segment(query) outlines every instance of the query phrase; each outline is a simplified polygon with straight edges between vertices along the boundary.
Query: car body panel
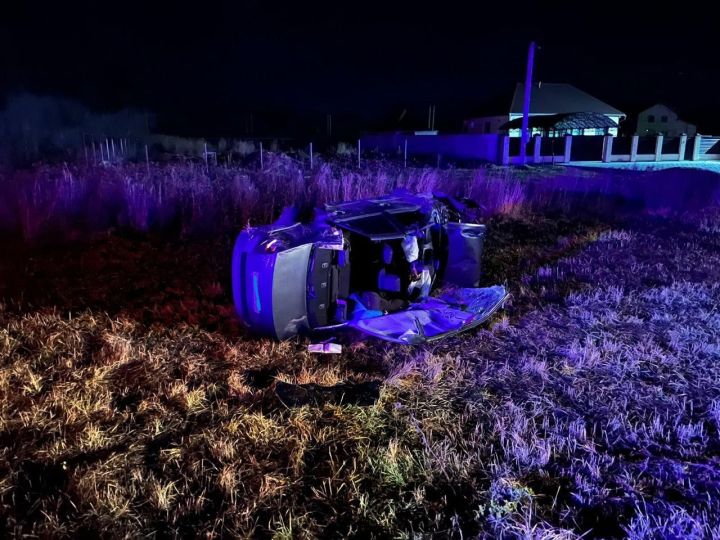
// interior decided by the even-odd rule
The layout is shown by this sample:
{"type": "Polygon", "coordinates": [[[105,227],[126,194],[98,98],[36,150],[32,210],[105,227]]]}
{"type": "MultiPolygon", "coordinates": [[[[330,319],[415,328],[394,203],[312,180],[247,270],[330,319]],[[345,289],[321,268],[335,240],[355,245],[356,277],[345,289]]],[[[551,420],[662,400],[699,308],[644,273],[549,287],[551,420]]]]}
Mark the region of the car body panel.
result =
{"type": "Polygon", "coordinates": [[[245,231],[238,237],[234,249],[232,267],[233,297],[237,311],[241,319],[251,328],[261,333],[269,334],[278,339],[284,339],[309,329],[306,303],[307,289],[306,284],[308,263],[313,246],[311,243],[300,244],[283,251],[265,252],[262,243],[267,240],[267,236],[245,231]]]}
{"type": "Polygon", "coordinates": [[[448,241],[448,248],[447,261],[443,277],[445,281],[461,287],[478,287],[480,283],[483,244],[486,230],[485,225],[478,224],[458,223],[451,222],[444,225],[445,230],[448,241]]]}
{"type": "Polygon", "coordinates": [[[409,224],[402,219],[405,216],[413,216],[419,218],[423,214],[432,212],[433,199],[406,194],[408,195],[393,196],[327,205],[327,221],[341,228],[364,236],[374,241],[401,239],[404,235],[409,224]]]}
{"type": "Polygon", "coordinates": [[[275,336],[279,339],[285,339],[309,329],[308,319],[306,277],[299,269],[307,269],[313,244],[303,244],[278,254],[273,274],[272,305],[275,336]]]}
{"type": "Polygon", "coordinates": [[[363,333],[387,341],[400,344],[414,345],[439,339],[473,328],[484,322],[504,305],[509,296],[504,286],[497,286],[485,288],[461,288],[448,295],[436,298],[430,297],[419,303],[412,305],[406,310],[375,317],[363,318],[351,321],[349,325],[363,333]]]}

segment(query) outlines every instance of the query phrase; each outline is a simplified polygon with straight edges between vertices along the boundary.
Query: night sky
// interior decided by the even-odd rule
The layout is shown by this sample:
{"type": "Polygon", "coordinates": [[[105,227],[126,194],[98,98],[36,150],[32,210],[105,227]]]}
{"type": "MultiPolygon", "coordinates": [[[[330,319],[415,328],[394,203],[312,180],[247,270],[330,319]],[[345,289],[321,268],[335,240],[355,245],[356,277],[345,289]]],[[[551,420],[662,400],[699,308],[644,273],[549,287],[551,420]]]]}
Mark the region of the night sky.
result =
{"type": "Polygon", "coordinates": [[[629,2],[607,5],[601,14],[600,2],[501,2],[469,8],[458,2],[295,2],[283,4],[267,1],[140,3],[98,0],[91,2],[15,2],[0,8],[0,97],[23,91],[74,98],[99,111],[132,106],[155,112],[158,131],[207,136],[246,134],[251,113],[255,134],[311,135],[323,129],[329,112],[338,137],[362,130],[395,128],[404,109],[404,126],[425,127],[428,105],[436,103],[438,128],[459,131],[462,118],[476,114],[507,112],[515,83],[523,79],[528,41],[534,39],[540,44],[534,80],[571,83],[630,114],[657,102],[665,102],[707,132],[720,132],[720,44],[712,11],[697,2],[642,9],[631,8],[629,2]]]}

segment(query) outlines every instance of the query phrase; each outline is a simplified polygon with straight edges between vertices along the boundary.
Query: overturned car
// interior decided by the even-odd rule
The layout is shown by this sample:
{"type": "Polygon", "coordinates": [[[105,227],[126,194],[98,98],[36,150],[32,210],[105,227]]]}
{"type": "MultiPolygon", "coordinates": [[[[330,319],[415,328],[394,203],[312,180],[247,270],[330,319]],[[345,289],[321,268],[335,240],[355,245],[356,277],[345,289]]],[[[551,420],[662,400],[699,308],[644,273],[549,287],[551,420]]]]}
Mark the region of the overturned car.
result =
{"type": "Polygon", "coordinates": [[[440,194],[421,196],[397,193],[389,196],[328,205],[317,211],[313,219],[301,222],[296,208],[287,208],[276,224],[243,230],[235,242],[232,264],[232,278],[234,302],[240,318],[251,330],[281,339],[308,332],[350,327],[372,336],[395,343],[415,344],[436,339],[475,327],[487,320],[509,297],[503,286],[479,288],[485,225],[470,223],[472,210],[468,203],[440,194]]]}

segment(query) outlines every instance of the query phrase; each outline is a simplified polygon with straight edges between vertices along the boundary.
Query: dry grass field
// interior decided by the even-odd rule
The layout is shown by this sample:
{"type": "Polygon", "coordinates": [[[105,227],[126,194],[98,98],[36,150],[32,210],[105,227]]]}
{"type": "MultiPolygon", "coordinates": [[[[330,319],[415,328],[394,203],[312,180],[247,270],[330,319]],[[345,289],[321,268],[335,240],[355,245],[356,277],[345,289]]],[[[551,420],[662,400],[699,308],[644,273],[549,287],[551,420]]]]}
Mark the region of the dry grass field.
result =
{"type": "MultiPolygon", "coordinates": [[[[506,310],[477,331],[418,347],[400,347],[345,334],[342,355],[310,355],[306,337],[280,343],[248,334],[235,319],[229,288],[229,258],[234,235],[243,221],[270,219],[278,204],[261,202],[284,188],[223,204],[214,190],[193,198],[156,231],[162,206],[142,212],[130,204],[89,234],[91,211],[81,208],[70,218],[56,195],[6,211],[7,232],[0,267],[0,522],[3,536],[59,537],[230,536],[269,538],[357,537],[362,538],[574,537],[703,538],[720,537],[720,214],[712,197],[696,202],[686,187],[668,191],[685,202],[672,213],[664,200],[647,202],[656,189],[640,189],[645,207],[623,206],[627,187],[607,188],[623,176],[588,178],[604,190],[578,198],[567,195],[584,180],[573,171],[550,190],[529,187],[525,179],[483,177],[482,183],[506,182],[483,202],[489,233],[485,254],[485,282],[506,282],[513,296],[506,310]],[[215,199],[220,216],[206,221],[192,207],[208,210],[215,199]]],[[[358,180],[326,171],[327,183],[313,200],[361,195],[358,180]]],[[[409,188],[422,189],[417,180],[447,188],[451,172],[425,171],[409,188]]],[[[113,171],[99,171],[113,180],[92,187],[143,186],[130,175],[117,179],[113,171]]],[[[89,190],[70,170],[55,174],[54,184],[89,190]]],[[[639,181],[665,186],[694,181],[685,171],[663,181],[654,176],[639,181]]],[[[370,184],[383,174],[395,186],[394,172],[373,171],[370,184]]],[[[465,191],[482,194],[478,178],[465,191]]],[[[145,203],[163,190],[142,195],[145,203]]]]}

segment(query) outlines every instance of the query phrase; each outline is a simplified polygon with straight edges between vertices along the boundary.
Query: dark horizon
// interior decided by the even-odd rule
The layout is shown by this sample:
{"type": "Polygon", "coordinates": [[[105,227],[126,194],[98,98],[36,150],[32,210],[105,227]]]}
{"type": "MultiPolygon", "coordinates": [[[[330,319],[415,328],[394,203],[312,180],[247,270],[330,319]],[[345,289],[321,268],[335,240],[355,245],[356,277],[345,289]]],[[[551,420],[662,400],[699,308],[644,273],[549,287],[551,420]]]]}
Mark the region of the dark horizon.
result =
{"type": "Polygon", "coordinates": [[[366,130],[399,128],[403,110],[405,126],[425,128],[428,105],[437,107],[437,128],[459,131],[463,119],[479,113],[506,113],[516,83],[523,79],[528,42],[539,43],[534,81],[571,83],[630,115],[661,101],[707,132],[720,131],[720,108],[716,90],[720,83],[710,17],[699,8],[678,14],[605,4],[607,13],[593,15],[569,4],[550,9],[536,3],[466,9],[451,3],[432,6],[365,3],[347,11],[330,4],[306,8],[293,4],[272,9],[259,2],[206,5],[112,5],[81,2],[73,7],[54,5],[12,6],[0,24],[0,99],[22,91],[71,98],[101,112],[130,106],[154,112],[157,131],[196,136],[238,136],[253,135],[308,136],[324,133],[328,114],[332,115],[333,133],[336,138],[366,130]]]}

